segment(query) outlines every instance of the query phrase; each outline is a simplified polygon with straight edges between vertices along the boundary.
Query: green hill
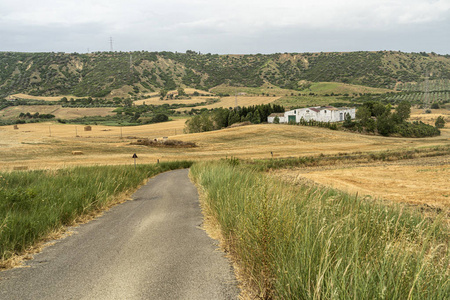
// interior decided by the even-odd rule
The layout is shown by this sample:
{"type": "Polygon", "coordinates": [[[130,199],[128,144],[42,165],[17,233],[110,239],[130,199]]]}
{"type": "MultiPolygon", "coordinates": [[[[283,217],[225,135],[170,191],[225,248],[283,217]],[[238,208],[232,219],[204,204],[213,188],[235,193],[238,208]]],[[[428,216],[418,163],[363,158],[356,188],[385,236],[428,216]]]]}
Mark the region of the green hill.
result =
{"type": "Polygon", "coordinates": [[[392,89],[399,87],[404,90],[411,86],[417,87],[425,85],[416,84],[424,81],[426,74],[431,74],[429,79],[447,82],[450,77],[450,56],[424,53],[406,53],[389,51],[336,53],[292,53],[264,55],[230,55],[202,54],[192,51],[184,53],[160,52],[100,52],[88,54],[0,52],[0,98],[17,93],[24,93],[32,95],[67,95],[100,97],[133,95],[137,96],[162,89],[173,90],[179,86],[196,88],[206,90],[220,85],[231,86],[260,87],[269,85],[286,89],[301,91],[310,89],[312,84],[318,82],[334,82],[368,86],[368,87],[392,89]]]}

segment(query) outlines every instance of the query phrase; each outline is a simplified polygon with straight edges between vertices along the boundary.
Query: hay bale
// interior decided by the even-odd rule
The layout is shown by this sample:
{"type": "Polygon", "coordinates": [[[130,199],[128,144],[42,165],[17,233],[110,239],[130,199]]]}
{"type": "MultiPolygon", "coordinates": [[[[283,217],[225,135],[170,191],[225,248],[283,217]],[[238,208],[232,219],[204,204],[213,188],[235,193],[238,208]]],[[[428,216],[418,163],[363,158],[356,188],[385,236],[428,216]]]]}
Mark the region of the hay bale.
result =
{"type": "Polygon", "coordinates": [[[84,131],[91,131],[92,129],[92,127],[88,125],[89,126],[85,126],[84,129],[84,131]]]}
{"type": "Polygon", "coordinates": [[[72,155],[82,155],[85,154],[81,151],[72,151],[72,155]]]}
{"type": "Polygon", "coordinates": [[[19,129],[17,124],[16,124],[13,126],[14,130],[18,130],[19,129]]]}
{"type": "Polygon", "coordinates": [[[28,166],[15,166],[14,165],[13,170],[28,170],[28,166]]]}

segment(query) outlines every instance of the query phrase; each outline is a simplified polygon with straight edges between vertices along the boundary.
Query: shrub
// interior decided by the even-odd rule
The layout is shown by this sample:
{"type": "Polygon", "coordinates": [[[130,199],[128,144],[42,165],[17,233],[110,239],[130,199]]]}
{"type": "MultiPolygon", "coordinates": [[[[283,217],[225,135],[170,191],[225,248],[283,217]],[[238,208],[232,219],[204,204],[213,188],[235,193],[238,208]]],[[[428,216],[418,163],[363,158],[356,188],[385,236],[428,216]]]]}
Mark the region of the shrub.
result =
{"type": "Polygon", "coordinates": [[[444,128],[446,123],[444,118],[443,116],[439,116],[436,121],[435,123],[435,127],[438,128],[444,128]]]}
{"type": "Polygon", "coordinates": [[[150,123],[156,123],[165,122],[169,120],[169,117],[167,115],[163,114],[158,114],[154,116],[150,121],[150,123]]]}
{"type": "Polygon", "coordinates": [[[434,103],[431,105],[431,109],[439,109],[440,107],[438,103],[434,103]]]}

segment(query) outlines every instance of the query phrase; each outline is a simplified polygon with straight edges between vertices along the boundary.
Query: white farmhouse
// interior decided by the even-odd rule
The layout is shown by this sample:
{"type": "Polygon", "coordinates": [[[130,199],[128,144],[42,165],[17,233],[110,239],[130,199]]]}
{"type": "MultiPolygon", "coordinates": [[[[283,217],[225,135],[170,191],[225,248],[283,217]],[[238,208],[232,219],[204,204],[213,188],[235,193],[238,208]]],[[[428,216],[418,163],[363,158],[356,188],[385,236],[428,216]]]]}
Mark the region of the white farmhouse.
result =
{"type": "Polygon", "coordinates": [[[292,122],[299,123],[302,118],[306,121],[313,120],[323,122],[337,122],[344,121],[345,115],[348,114],[350,115],[352,119],[355,119],[355,108],[348,108],[344,107],[340,108],[336,108],[331,106],[324,106],[322,107],[319,106],[315,107],[296,109],[288,111],[283,114],[273,114],[269,115],[268,119],[268,123],[273,123],[276,116],[279,118],[279,123],[285,123],[292,122]]]}

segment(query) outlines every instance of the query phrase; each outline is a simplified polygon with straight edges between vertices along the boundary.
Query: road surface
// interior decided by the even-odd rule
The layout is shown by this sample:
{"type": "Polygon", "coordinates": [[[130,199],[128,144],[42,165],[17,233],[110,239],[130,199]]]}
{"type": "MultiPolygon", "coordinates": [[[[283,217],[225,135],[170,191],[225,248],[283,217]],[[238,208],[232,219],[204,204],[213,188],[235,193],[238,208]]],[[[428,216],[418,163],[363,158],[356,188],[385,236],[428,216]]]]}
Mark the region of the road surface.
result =
{"type": "Polygon", "coordinates": [[[239,292],[231,265],[217,248],[216,243],[200,228],[202,217],[199,206],[197,190],[188,179],[188,170],[178,170],[161,174],[153,178],[133,195],[133,200],[114,207],[99,218],[74,229],[75,234],[51,245],[25,264],[29,267],[9,270],[0,273],[0,299],[172,299],[237,299],[239,292]]]}

